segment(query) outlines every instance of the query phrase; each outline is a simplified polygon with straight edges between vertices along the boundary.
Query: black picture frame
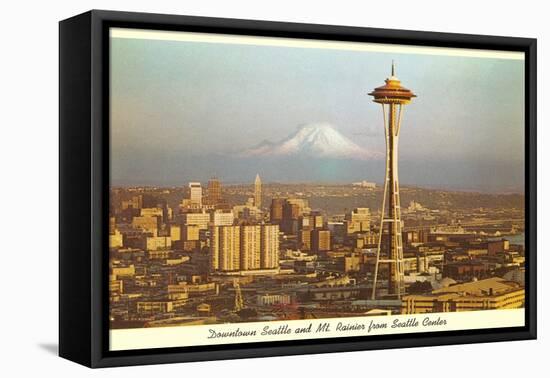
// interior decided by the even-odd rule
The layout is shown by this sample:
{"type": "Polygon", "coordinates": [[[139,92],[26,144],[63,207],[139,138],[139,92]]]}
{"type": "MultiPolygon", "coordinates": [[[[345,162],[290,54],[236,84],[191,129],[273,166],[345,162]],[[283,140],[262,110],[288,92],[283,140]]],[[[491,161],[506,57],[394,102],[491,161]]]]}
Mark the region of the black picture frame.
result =
{"type": "Polygon", "coordinates": [[[101,367],[257,357],[458,344],[532,339],[536,338],[536,84],[536,39],[396,30],[214,18],[94,10],[59,22],[59,86],[60,168],[59,281],[59,356],[90,367],[101,367]],[[525,137],[526,283],[526,323],[524,327],[375,336],[253,343],[211,346],[150,349],[115,352],[108,350],[108,260],[105,251],[108,244],[109,168],[109,37],[108,29],[113,26],[147,29],[332,40],[478,49],[520,51],[525,53],[525,137]]]}

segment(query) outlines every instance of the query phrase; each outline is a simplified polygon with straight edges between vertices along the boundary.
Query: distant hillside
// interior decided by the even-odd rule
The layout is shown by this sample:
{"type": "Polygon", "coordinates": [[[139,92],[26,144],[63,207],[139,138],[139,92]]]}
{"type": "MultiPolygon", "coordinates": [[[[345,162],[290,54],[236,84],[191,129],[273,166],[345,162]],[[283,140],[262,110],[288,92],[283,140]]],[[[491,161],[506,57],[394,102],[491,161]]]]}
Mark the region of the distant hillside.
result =
{"type": "MultiPolygon", "coordinates": [[[[513,208],[524,209],[525,196],[520,194],[493,194],[437,190],[417,188],[402,188],[401,193],[402,206],[406,207],[413,200],[419,202],[424,206],[433,209],[451,209],[500,208],[513,208]]],[[[382,190],[378,189],[374,191],[360,190],[353,191],[351,186],[331,186],[326,195],[296,196],[308,199],[312,209],[322,209],[331,214],[338,214],[357,207],[368,207],[375,211],[381,206],[382,198],[382,190]],[[341,193],[330,193],[337,191],[341,193]],[[349,188],[348,193],[345,188],[349,188]]],[[[232,202],[237,203],[245,201],[248,196],[244,195],[235,195],[227,198],[232,202]]],[[[265,188],[264,203],[269,204],[272,197],[269,186],[265,188]]],[[[296,185],[296,191],[306,191],[302,185],[296,185]]],[[[289,191],[288,196],[292,196],[289,191]]]]}

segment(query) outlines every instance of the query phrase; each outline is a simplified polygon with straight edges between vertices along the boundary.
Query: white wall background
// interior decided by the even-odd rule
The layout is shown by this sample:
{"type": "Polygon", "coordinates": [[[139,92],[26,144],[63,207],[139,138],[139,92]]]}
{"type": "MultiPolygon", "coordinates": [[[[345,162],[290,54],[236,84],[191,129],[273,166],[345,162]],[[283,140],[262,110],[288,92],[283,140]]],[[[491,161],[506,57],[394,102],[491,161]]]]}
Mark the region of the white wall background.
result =
{"type": "Polygon", "coordinates": [[[546,163],[550,163],[550,151],[544,148],[545,141],[550,142],[544,107],[548,104],[548,12],[545,1],[11,1],[3,3],[1,21],[0,96],[2,96],[0,136],[0,375],[4,377],[46,375],[47,376],[518,376],[541,371],[537,376],[544,376],[550,344],[545,315],[548,311],[548,301],[543,301],[549,280],[543,276],[543,269],[549,265],[546,254],[549,243],[544,239],[549,222],[540,216],[550,211],[550,202],[542,196],[550,190],[546,163]],[[539,38],[539,340],[95,370],[86,369],[57,357],[57,257],[58,233],[58,21],[91,8],[539,38]]]}

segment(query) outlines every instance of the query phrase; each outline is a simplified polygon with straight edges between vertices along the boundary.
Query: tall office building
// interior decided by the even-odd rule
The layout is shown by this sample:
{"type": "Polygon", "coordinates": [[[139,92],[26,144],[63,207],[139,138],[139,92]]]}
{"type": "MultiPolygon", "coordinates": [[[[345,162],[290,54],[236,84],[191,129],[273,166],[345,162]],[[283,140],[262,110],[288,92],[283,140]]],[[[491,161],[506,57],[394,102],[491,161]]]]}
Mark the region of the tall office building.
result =
{"type": "Polygon", "coordinates": [[[329,230],[316,229],[311,231],[311,249],[315,252],[325,252],[330,251],[331,247],[331,234],[329,230]]]}
{"type": "Polygon", "coordinates": [[[241,244],[240,253],[240,270],[249,270],[260,269],[261,265],[260,263],[261,245],[261,225],[245,225],[240,227],[240,240],[241,244]]]}
{"type": "Polygon", "coordinates": [[[302,225],[301,223],[302,228],[307,228],[316,229],[323,228],[324,226],[324,217],[321,212],[317,211],[314,211],[309,214],[303,216],[302,219],[302,225]]]}
{"type": "Polygon", "coordinates": [[[261,261],[261,269],[271,269],[279,267],[279,225],[261,225],[261,251],[260,255],[261,261]]]}
{"type": "Polygon", "coordinates": [[[210,271],[220,271],[220,228],[212,225],[209,228],[209,263],[210,271]]]}
{"type": "Polygon", "coordinates": [[[379,239],[376,258],[374,278],[372,293],[372,299],[376,299],[376,289],[380,263],[389,264],[388,294],[400,299],[404,292],[404,265],[403,250],[402,227],[400,199],[398,177],[398,141],[402,118],[404,110],[404,105],[409,104],[415,95],[408,89],[403,87],[395,74],[395,67],[393,62],[391,76],[385,80],[385,85],[376,88],[369,95],[374,97],[373,101],[382,105],[385,132],[386,148],[386,167],[383,199],[382,203],[379,239]],[[384,253],[381,253],[383,236],[386,238],[387,244],[384,253]]]}
{"type": "Polygon", "coordinates": [[[301,214],[304,213],[310,213],[311,211],[309,204],[307,199],[297,198],[289,198],[285,200],[287,201],[286,202],[290,204],[294,204],[298,206],[299,207],[299,211],[301,214]]]}
{"type": "Polygon", "coordinates": [[[212,206],[216,206],[221,203],[222,195],[222,189],[220,180],[214,177],[209,180],[207,186],[207,195],[206,200],[207,204],[212,206]]]}
{"type": "Polygon", "coordinates": [[[210,226],[210,249],[209,253],[210,257],[210,268],[214,271],[235,271],[240,269],[240,226],[210,226]]]}
{"type": "Polygon", "coordinates": [[[202,205],[202,190],[201,183],[199,182],[190,182],[189,185],[190,195],[190,199],[191,205],[201,207],[202,205]]]}
{"type": "Polygon", "coordinates": [[[298,244],[299,242],[298,248],[303,251],[310,251],[311,249],[311,241],[312,229],[309,227],[300,230],[298,236],[298,244]]]}
{"type": "Polygon", "coordinates": [[[259,209],[261,209],[262,205],[262,183],[259,174],[257,174],[255,179],[254,186],[254,205],[259,209]]]}
{"type": "Polygon", "coordinates": [[[227,271],[240,270],[240,227],[236,226],[221,226],[220,241],[220,266],[221,270],[227,271]]]}
{"type": "Polygon", "coordinates": [[[209,229],[210,231],[210,248],[209,253],[211,271],[227,271],[269,269],[279,268],[279,225],[267,225],[218,226],[211,225],[209,229]]]}
{"type": "Polygon", "coordinates": [[[272,223],[276,223],[278,224],[282,221],[283,217],[283,207],[287,199],[283,198],[273,198],[271,203],[270,210],[270,220],[272,223]]]}
{"type": "Polygon", "coordinates": [[[296,235],[298,231],[299,227],[299,219],[302,213],[300,205],[296,203],[292,203],[287,200],[283,206],[283,217],[281,223],[281,229],[285,234],[290,235],[296,235]]]}

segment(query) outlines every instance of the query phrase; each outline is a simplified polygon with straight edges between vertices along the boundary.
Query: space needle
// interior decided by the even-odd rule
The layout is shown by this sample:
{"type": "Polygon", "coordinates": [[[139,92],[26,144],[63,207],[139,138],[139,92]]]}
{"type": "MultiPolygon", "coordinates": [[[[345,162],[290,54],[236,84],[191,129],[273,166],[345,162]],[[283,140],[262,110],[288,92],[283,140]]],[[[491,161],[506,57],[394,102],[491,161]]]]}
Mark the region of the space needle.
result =
{"type": "Polygon", "coordinates": [[[385,264],[388,268],[388,296],[400,299],[404,292],[404,268],[402,232],[403,224],[401,217],[398,172],[398,146],[399,134],[405,105],[409,104],[416,95],[410,90],[402,86],[395,73],[395,65],[392,61],[391,76],[385,80],[385,85],[376,88],[368,95],[373,96],[373,101],[382,105],[385,132],[386,156],[384,188],[381,212],[379,234],[372,292],[372,300],[376,300],[376,290],[379,278],[380,264],[385,264]]]}

